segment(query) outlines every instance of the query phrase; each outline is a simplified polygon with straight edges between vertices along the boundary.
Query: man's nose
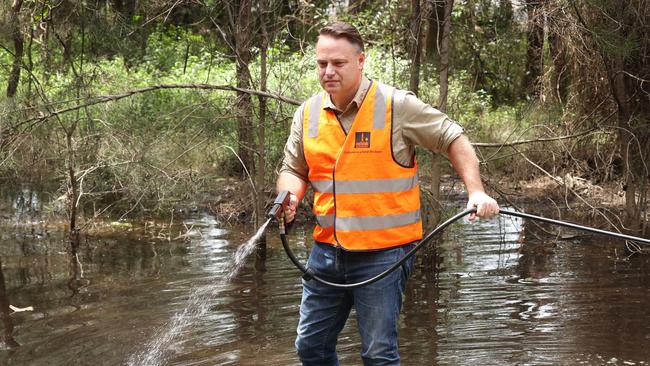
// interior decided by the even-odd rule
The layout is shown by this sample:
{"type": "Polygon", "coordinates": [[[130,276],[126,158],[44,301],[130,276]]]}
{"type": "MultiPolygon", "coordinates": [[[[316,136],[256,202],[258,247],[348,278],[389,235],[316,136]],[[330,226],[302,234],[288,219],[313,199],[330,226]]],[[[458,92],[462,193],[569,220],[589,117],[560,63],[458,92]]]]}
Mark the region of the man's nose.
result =
{"type": "Polygon", "coordinates": [[[333,76],[335,73],[333,65],[328,63],[325,70],[325,75],[328,76],[333,76]]]}

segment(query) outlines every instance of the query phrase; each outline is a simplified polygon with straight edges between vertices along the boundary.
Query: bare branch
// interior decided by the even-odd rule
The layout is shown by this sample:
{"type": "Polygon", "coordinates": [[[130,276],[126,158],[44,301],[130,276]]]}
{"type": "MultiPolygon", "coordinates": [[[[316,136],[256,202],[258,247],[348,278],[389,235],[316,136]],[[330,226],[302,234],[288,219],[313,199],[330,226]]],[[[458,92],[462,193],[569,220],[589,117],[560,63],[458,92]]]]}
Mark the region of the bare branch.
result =
{"type": "Polygon", "coordinates": [[[472,145],[476,147],[493,148],[509,147],[526,144],[539,142],[543,142],[556,141],[570,139],[587,135],[594,133],[600,132],[604,132],[594,128],[586,131],[571,135],[554,137],[550,138],[542,138],[527,140],[523,140],[515,141],[508,143],[472,143],[472,145]]]}
{"type": "Polygon", "coordinates": [[[218,90],[240,92],[263,97],[275,99],[293,105],[300,105],[301,101],[287,97],[278,94],[249,89],[240,88],[228,85],[200,84],[160,84],[143,88],[128,91],[120,94],[106,95],[88,98],[87,102],[70,107],[44,113],[37,117],[34,117],[20,122],[17,125],[0,130],[0,133],[4,133],[10,129],[14,129],[22,125],[30,123],[35,124],[46,120],[52,117],[98,104],[120,100],[134,95],[164,89],[191,89],[214,90],[218,90]]]}

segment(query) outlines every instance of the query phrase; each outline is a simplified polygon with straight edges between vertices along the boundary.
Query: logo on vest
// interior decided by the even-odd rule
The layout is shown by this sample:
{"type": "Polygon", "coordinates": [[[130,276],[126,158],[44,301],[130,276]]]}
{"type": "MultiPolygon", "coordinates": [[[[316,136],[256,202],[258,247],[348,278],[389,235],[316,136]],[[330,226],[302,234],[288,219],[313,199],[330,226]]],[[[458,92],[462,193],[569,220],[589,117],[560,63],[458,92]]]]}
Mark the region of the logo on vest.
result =
{"type": "Polygon", "coordinates": [[[355,135],[355,143],[354,147],[357,148],[370,148],[370,132],[356,132],[355,135]]]}

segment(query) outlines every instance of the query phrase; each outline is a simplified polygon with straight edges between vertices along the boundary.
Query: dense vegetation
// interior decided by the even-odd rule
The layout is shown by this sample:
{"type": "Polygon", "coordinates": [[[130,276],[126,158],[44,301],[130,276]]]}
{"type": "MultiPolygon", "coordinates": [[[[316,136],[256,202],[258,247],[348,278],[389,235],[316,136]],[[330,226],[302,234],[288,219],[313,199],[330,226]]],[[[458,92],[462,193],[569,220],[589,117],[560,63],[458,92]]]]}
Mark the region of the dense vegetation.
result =
{"type": "Polygon", "coordinates": [[[30,184],[51,193],[50,210],[68,214],[72,232],[78,228],[75,218],[159,215],[172,209],[217,200],[215,193],[225,191],[226,179],[251,180],[251,195],[262,197],[271,190],[295,105],[318,89],[313,58],[313,44],[318,28],[337,17],[360,27],[368,45],[367,76],[416,92],[424,100],[445,109],[452,118],[459,121],[477,144],[489,178],[508,174],[512,182],[548,175],[566,190],[574,191],[564,177],[582,179],[594,184],[616,182],[625,188],[625,226],[634,232],[647,231],[650,94],[650,3],[645,0],[527,0],[520,3],[508,0],[316,1],[241,0],[149,1],[115,0],[11,0],[0,4],[0,85],[6,86],[0,104],[0,176],[4,184],[30,184]],[[450,37],[445,36],[446,6],[450,11],[450,37]]]}

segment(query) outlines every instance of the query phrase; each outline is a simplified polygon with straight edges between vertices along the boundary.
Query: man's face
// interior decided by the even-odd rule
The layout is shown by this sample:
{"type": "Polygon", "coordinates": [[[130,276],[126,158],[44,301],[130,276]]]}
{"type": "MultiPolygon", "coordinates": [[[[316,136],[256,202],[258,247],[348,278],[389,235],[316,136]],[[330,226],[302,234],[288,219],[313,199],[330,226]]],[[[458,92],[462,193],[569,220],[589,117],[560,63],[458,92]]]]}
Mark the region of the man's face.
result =
{"type": "Polygon", "coordinates": [[[344,38],[337,39],[326,35],[320,35],[316,47],[316,57],[318,68],[318,72],[320,83],[324,90],[334,97],[353,95],[358,88],[361,78],[365,57],[364,53],[360,51],[357,47],[344,38]]]}

